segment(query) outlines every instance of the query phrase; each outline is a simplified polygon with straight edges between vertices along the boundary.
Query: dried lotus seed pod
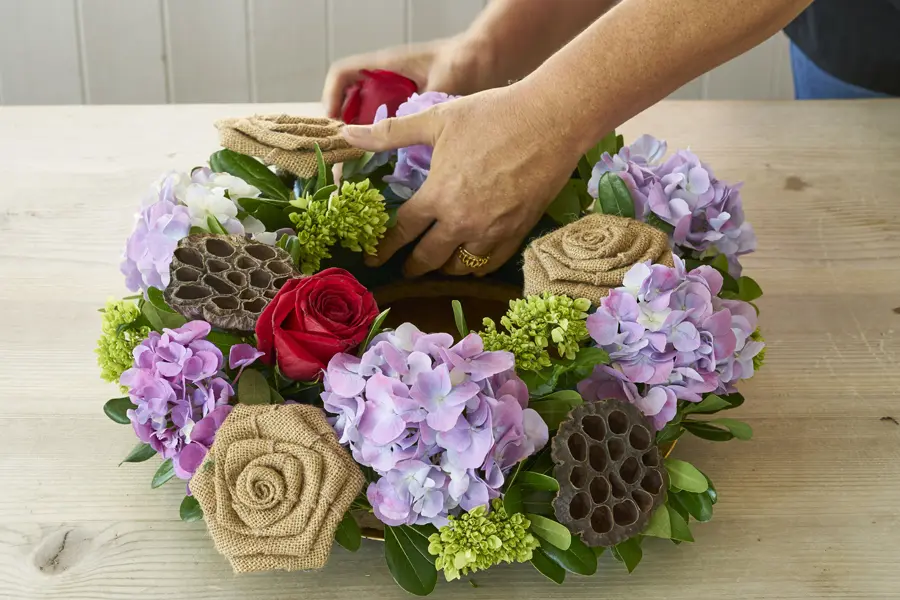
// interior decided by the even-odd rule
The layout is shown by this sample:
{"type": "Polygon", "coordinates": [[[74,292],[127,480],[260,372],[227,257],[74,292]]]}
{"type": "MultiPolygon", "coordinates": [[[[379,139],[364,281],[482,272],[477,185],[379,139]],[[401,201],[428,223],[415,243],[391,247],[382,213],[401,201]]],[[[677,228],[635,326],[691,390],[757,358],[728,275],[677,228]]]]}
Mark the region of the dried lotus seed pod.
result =
{"type": "Polygon", "coordinates": [[[560,491],[553,504],[558,521],[580,536],[587,546],[613,546],[641,532],[647,525],[653,512],[665,502],[668,479],[650,424],[634,405],[616,399],[583,404],[574,409],[560,426],[552,444],[552,457],[555,464],[555,475],[560,485],[560,491]]]}
{"type": "Polygon", "coordinates": [[[165,299],[173,309],[188,319],[201,319],[220,329],[242,333],[253,333],[259,315],[287,280],[300,276],[293,266],[290,256],[282,249],[257,242],[241,236],[227,236],[208,234],[195,234],[182,239],[176,248],[170,268],[170,282],[164,293],[165,299]]]}

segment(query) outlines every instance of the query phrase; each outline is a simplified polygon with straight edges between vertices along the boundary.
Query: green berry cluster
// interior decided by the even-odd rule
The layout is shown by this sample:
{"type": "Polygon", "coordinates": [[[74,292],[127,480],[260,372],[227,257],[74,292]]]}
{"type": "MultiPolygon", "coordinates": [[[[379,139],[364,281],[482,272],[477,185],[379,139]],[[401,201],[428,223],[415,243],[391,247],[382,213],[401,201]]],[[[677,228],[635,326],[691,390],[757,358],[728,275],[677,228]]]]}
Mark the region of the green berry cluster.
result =
{"type": "Polygon", "coordinates": [[[132,353],[134,348],[149,336],[151,329],[146,326],[130,326],[140,317],[140,312],[134,302],[121,300],[108,300],[103,311],[101,336],[98,340],[96,352],[98,364],[101,368],[101,377],[107,382],[118,382],[123,372],[132,367],[134,359],[132,353]]]}
{"type": "Polygon", "coordinates": [[[530,521],[519,513],[508,516],[500,499],[493,501],[491,512],[483,505],[457,517],[449,516],[449,523],[440,529],[439,533],[430,536],[428,552],[437,557],[435,563],[436,568],[443,571],[448,582],[470,573],[487,569],[500,563],[526,562],[531,560],[533,551],[541,545],[529,531],[530,521]]]}
{"type": "MultiPolygon", "coordinates": [[[[765,359],[766,347],[763,347],[758,354],[755,355],[752,360],[755,372],[757,371],[763,366],[765,359]]],[[[751,334],[750,339],[754,341],[766,343],[762,335],[760,328],[758,328],[751,334]]]]}
{"type": "Polygon", "coordinates": [[[581,343],[589,337],[586,325],[587,311],[590,307],[590,301],[584,298],[576,299],[544,292],[541,296],[532,295],[526,298],[510,301],[510,309],[499,322],[505,331],[499,331],[493,320],[487,318],[483,320],[484,330],[480,333],[486,350],[507,350],[515,355],[517,368],[528,370],[538,370],[551,365],[550,355],[547,349],[553,343],[559,357],[571,360],[575,358],[581,343]]]}

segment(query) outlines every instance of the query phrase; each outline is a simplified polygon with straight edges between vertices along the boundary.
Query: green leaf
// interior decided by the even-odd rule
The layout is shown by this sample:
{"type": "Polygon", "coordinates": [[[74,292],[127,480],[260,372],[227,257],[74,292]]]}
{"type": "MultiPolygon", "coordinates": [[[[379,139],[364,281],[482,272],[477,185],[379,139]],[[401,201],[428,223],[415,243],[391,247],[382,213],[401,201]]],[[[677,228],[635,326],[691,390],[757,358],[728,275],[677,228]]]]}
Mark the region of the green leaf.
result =
{"type": "Polygon", "coordinates": [[[345,515],[338,527],[335,536],[335,541],[341,546],[351,552],[357,552],[361,546],[361,531],[354,517],[348,512],[345,515]]]}
{"type": "Polygon", "coordinates": [[[129,424],[130,420],[126,414],[127,410],[137,408],[131,401],[129,397],[122,397],[108,400],[103,406],[103,410],[107,417],[118,424],[129,424]]]}
{"type": "Polygon", "coordinates": [[[275,404],[284,404],[285,400],[278,390],[270,386],[269,390],[270,392],[270,402],[268,403],[275,404]]]}
{"type": "Polygon", "coordinates": [[[646,223],[662,231],[668,235],[672,235],[674,233],[675,227],[663,220],[654,213],[653,212],[649,212],[646,218],[646,223]]]}
{"type": "Polygon", "coordinates": [[[239,337],[229,333],[218,331],[210,331],[206,339],[213,344],[227,357],[232,346],[243,343],[245,342],[239,337]]]}
{"type": "Polygon", "coordinates": [[[150,303],[161,312],[174,314],[178,314],[167,303],[161,290],[155,287],[149,287],[147,290],[147,296],[150,303]]]}
{"type": "Polygon", "coordinates": [[[757,299],[763,295],[763,291],[756,281],[751,278],[746,276],[742,276],[737,280],[738,288],[738,295],[741,300],[748,302],[750,302],[757,299]]]}
{"type": "Polygon", "coordinates": [[[554,492],[558,492],[560,488],[559,483],[555,478],[543,474],[527,471],[521,471],[516,478],[516,485],[535,490],[554,492]]]}
{"type": "Polygon", "coordinates": [[[627,540],[616,545],[612,549],[613,553],[626,567],[629,573],[632,573],[642,559],[642,549],[640,545],[638,536],[627,540]]]}
{"type": "Polygon", "coordinates": [[[146,301],[141,303],[141,312],[154,330],[161,333],[165,328],[174,329],[182,326],[187,322],[184,317],[176,313],[162,312],[150,302],[146,301]]]}
{"type": "Polygon", "coordinates": [[[661,430],[656,434],[656,441],[657,445],[660,445],[674,442],[683,435],[684,429],[680,422],[670,422],[661,430]]]}
{"type": "Polygon", "coordinates": [[[210,232],[211,233],[219,235],[227,235],[227,231],[224,229],[215,216],[209,215],[207,218],[207,225],[210,232]]]}
{"type": "Polygon", "coordinates": [[[438,529],[433,525],[413,525],[405,526],[404,530],[414,545],[418,548],[420,553],[424,555],[433,565],[437,557],[428,552],[428,548],[430,544],[429,539],[433,534],[438,533],[438,529]]]}
{"type": "Polygon", "coordinates": [[[666,539],[671,539],[672,531],[671,523],[669,513],[666,506],[660,506],[653,514],[647,527],[641,533],[642,535],[666,539]]]}
{"type": "Polygon", "coordinates": [[[712,504],[714,505],[717,503],[718,497],[717,491],[713,483],[709,477],[704,473],[705,478],[706,477],[709,487],[706,493],[710,499],[712,504]]]}
{"type": "Polygon", "coordinates": [[[560,225],[566,225],[580,219],[582,212],[582,199],[577,186],[579,180],[570,180],[565,185],[547,209],[545,213],[560,225]]]}
{"type": "Polygon", "coordinates": [[[316,191],[320,190],[328,185],[328,172],[322,151],[318,143],[315,143],[315,151],[317,163],[317,168],[316,191]]]}
{"type": "Polygon", "coordinates": [[[667,495],[666,505],[670,508],[674,510],[686,521],[689,519],[690,513],[681,501],[676,492],[670,490],[667,495]]]}
{"type": "Polygon", "coordinates": [[[326,200],[333,192],[337,191],[338,187],[334,184],[330,184],[318,189],[312,197],[312,200],[317,201],[326,200]]]}
{"type": "Polygon", "coordinates": [[[390,307],[381,312],[372,323],[368,334],[363,344],[359,347],[358,356],[362,357],[372,340],[381,330],[382,326],[390,311],[390,307]]]}
{"type": "Polygon", "coordinates": [[[155,489],[163,485],[175,476],[174,466],[171,459],[167,459],[162,463],[153,476],[151,483],[151,488],[155,489]]]}
{"type": "Polygon", "coordinates": [[[538,548],[533,551],[531,563],[537,571],[552,581],[560,585],[564,583],[566,573],[565,569],[549,557],[542,548],[538,548]]]}
{"type": "Polygon", "coordinates": [[[739,288],[737,280],[729,273],[727,257],[722,254],[718,254],[706,263],[719,271],[723,278],[723,285],[722,289],[727,292],[739,293],[739,288]]]}
{"type": "Polygon", "coordinates": [[[720,418],[711,420],[706,423],[726,428],[735,438],[743,441],[747,441],[751,439],[753,434],[751,426],[745,422],[734,419],[726,418],[720,418]]]}
{"type": "Polygon", "coordinates": [[[721,396],[722,399],[728,402],[731,406],[731,408],[736,408],[740,406],[744,403],[744,397],[739,393],[732,393],[732,394],[721,396]]]}
{"type": "Polygon", "coordinates": [[[631,218],[635,217],[634,203],[629,190],[623,180],[617,175],[608,171],[602,175],[599,181],[598,188],[598,200],[595,206],[595,212],[631,218]]]}
{"type": "Polygon", "coordinates": [[[555,518],[555,512],[552,503],[558,492],[543,491],[531,489],[522,486],[522,512],[531,513],[550,518],[555,518]]]}
{"type": "Polygon", "coordinates": [[[575,390],[561,390],[538,399],[533,400],[529,403],[529,407],[535,410],[541,417],[547,425],[550,430],[554,430],[558,428],[562,421],[566,419],[572,410],[583,403],[582,397],[575,390]]]}
{"type": "Polygon", "coordinates": [[[599,558],[606,551],[605,547],[600,546],[598,547],[592,547],[591,549],[595,555],[595,556],[599,558]]]}
{"type": "Polygon", "coordinates": [[[517,485],[514,485],[506,491],[503,497],[504,508],[508,515],[511,515],[524,512],[523,503],[523,488],[517,485]]]}
{"type": "Polygon", "coordinates": [[[576,536],[572,536],[571,544],[568,550],[560,550],[553,545],[542,540],[541,550],[549,558],[567,571],[580,575],[587,576],[591,576],[595,574],[597,570],[597,556],[576,536]]]}
{"type": "Polygon", "coordinates": [[[146,461],[158,453],[147,443],[138,443],[124,459],[120,464],[127,463],[137,463],[146,461]]]}
{"type": "Polygon", "coordinates": [[[712,414],[724,410],[733,408],[731,403],[724,399],[714,394],[708,394],[700,403],[687,403],[683,410],[683,414],[712,414]]]}
{"type": "Polygon", "coordinates": [[[549,543],[562,550],[566,550],[570,547],[572,536],[568,529],[560,523],[545,517],[531,513],[525,513],[525,517],[531,521],[531,531],[549,543]]]}
{"type": "Polygon", "coordinates": [[[670,486],[690,492],[699,493],[705,492],[708,488],[708,483],[706,477],[695,467],[688,462],[676,459],[668,458],[664,462],[669,474],[670,480],[670,486]]]}
{"type": "Polygon", "coordinates": [[[671,494],[677,497],[682,506],[686,509],[688,513],[698,521],[703,522],[709,521],[713,515],[713,508],[712,501],[707,492],[696,494],[683,491],[671,494]]]}
{"type": "Polygon", "coordinates": [[[271,394],[269,386],[265,378],[261,372],[251,369],[245,369],[240,376],[238,383],[238,388],[237,401],[244,404],[269,404],[271,400],[271,394]]]}
{"type": "Polygon", "coordinates": [[[587,155],[583,155],[579,160],[577,166],[577,172],[582,181],[586,183],[592,178],[592,170],[595,163],[591,163],[589,158],[587,155]]]}
{"type": "Polygon", "coordinates": [[[360,158],[346,161],[343,162],[342,173],[342,179],[348,180],[358,173],[360,173],[376,154],[370,151],[366,151],[360,158]]]}
{"type": "Polygon", "coordinates": [[[215,171],[229,173],[260,189],[266,197],[288,201],[291,197],[291,192],[278,176],[257,160],[251,157],[237,153],[226,149],[224,149],[213,154],[210,159],[211,168],[215,171]]]}
{"type": "Polygon", "coordinates": [[[203,518],[203,511],[195,497],[191,496],[186,496],[181,503],[179,510],[180,519],[186,522],[192,522],[200,520],[203,518]]]}
{"type": "Polygon", "coordinates": [[[531,396],[541,396],[553,392],[559,373],[553,368],[546,368],[539,371],[530,370],[519,373],[519,375],[528,388],[531,396]]]}
{"type": "Polygon", "coordinates": [[[686,519],[678,513],[679,512],[667,506],[672,529],[672,534],[671,539],[686,542],[695,542],[686,519]]]}
{"type": "Polygon", "coordinates": [[[385,556],[388,568],[397,584],[406,591],[416,596],[427,596],[434,588],[437,581],[437,572],[426,550],[424,555],[411,536],[420,537],[415,533],[410,533],[406,526],[393,527],[385,526],[385,556]]]}
{"type": "Polygon", "coordinates": [[[469,329],[467,325],[463,309],[460,301],[455,299],[451,301],[455,324],[462,339],[469,335],[469,329]]]}
{"type": "Polygon", "coordinates": [[[616,138],[616,154],[620,150],[625,146],[624,140],[624,136],[622,135],[617,135],[616,138]]]}
{"type": "Polygon", "coordinates": [[[586,347],[579,350],[572,364],[573,367],[593,367],[600,364],[608,364],[610,360],[608,353],[603,349],[595,347],[586,347]]]}
{"type": "Polygon", "coordinates": [[[713,441],[728,441],[734,438],[734,435],[726,429],[720,428],[705,422],[686,420],[682,424],[685,430],[702,439],[713,441]]]}

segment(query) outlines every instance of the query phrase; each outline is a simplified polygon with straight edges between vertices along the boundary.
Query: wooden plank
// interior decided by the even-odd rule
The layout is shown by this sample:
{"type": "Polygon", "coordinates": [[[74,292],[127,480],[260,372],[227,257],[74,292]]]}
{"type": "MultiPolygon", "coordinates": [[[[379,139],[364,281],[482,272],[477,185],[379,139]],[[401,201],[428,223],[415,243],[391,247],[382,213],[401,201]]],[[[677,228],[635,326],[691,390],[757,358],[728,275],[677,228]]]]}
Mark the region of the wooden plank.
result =
{"type": "Polygon", "coordinates": [[[164,41],[159,0],[131,0],[124,2],[117,0],[81,0],[81,17],[84,36],[86,87],[89,104],[142,104],[165,103],[167,99],[164,41]]]}
{"type": "Polygon", "coordinates": [[[224,102],[243,102],[251,100],[250,83],[250,66],[248,61],[247,21],[244,0],[163,0],[168,47],[171,101],[181,103],[224,102]]]}
{"type": "Polygon", "coordinates": [[[327,0],[249,0],[250,45],[254,76],[255,100],[263,102],[306,101],[319,100],[328,66],[327,53],[328,39],[326,26],[327,0]]]}
{"type": "Polygon", "coordinates": [[[84,101],[80,71],[79,35],[74,0],[0,0],[0,75],[3,85],[3,103],[8,104],[79,104],[84,101]]]}
{"type": "Polygon", "coordinates": [[[356,0],[330,0],[328,19],[329,41],[329,59],[334,60],[343,57],[407,43],[407,12],[406,0],[367,0],[363,2],[356,0]]]}
{"type": "Polygon", "coordinates": [[[451,2],[436,2],[432,0],[408,0],[408,11],[410,27],[410,42],[420,42],[433,40],[451,36],[464,31],[484,7],[484,0],[455,0],[451,2]]]}

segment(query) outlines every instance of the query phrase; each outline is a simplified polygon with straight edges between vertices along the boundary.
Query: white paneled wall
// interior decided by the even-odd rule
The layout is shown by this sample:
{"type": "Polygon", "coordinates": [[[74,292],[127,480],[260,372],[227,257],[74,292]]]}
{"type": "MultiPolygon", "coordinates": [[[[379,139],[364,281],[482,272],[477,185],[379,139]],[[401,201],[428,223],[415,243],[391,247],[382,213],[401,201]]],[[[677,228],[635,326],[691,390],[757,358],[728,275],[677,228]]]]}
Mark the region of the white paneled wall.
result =
{"type": "MultiPolygon", "coordinates": [[[[448,36],[465,28],[488,0],[0,0],[0,104],[86,104],[316,101],[331,59],[388,46],[448,36]]],[[[786,40],[780,33],[759,47],[678,90],[672,97],[699,99],[781,99],[793,96],[786,40]]]]}

